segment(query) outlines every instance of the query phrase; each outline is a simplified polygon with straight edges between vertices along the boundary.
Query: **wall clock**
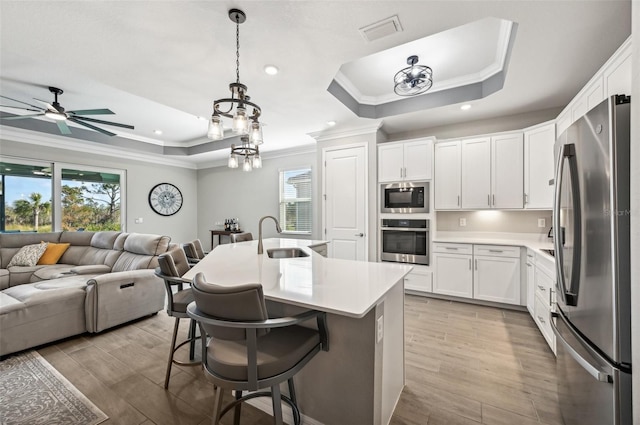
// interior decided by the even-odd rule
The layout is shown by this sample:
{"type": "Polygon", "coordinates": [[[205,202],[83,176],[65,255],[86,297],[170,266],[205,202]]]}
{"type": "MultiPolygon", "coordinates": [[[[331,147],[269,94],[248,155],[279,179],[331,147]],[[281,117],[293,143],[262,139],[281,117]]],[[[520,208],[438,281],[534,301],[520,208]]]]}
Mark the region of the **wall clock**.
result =
{"type": "Polygon", "coordinates": [[[175,185],[168,183],[160,183],[153,187],[149,193],[148,201],[151,207],[158,215],[169,216],[176,214],[181,208],[183,201],[182,193],[180,191],[175,185]]]}

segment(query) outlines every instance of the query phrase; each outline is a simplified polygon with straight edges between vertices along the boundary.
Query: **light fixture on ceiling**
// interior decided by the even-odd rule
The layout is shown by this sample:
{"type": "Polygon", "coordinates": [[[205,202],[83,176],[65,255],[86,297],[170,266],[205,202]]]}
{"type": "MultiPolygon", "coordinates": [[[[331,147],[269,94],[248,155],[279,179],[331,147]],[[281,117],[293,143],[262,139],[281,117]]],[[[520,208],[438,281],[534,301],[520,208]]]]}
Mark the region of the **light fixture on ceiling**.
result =
{"type": "Polygon", "coordinates": [[[153,133],[157,135],[161,135],[163,134],[162,130],[157,129],[152,132],[155,132],[153,133]]]}
{"type": "Polygon", "coordinates": [[[239,164],[239,158],[243,160],[243,171],[250,172],[254,168],[263,168],[258,146],[250,142],[249,136],[243,135],[240,139],[242,143],[239,147],[234,144],[231,145],[231,153],[228,162],[228,168],[238,168],[239,164]]]}
{"type": "Polygon", "coordinates": [[[330,120],[332,121],[327,121],[326,124],[330,127],[332,127],[336,125],[337,123],[336,121],[330,120]]]}
{"type": "Polygon", "coordinates": [[[276,66],[272,65],[266,65],[264,68],[264,72],[269,75],[274,75],[278,74],[279,70],[276,66]]]}
{"type": "Polygon", "coordinates": [[[259,121],[261,109],[258,105],[250,101],[250,97],[246,95],[248,87],[240,82],[239,71],[240,46],[239,39],[239,25],[247,20],[244,12],[238,9],[231,9],[228,14],[229,18],[236,24],[236,82],[228,84],[232,97],[219,99],[213,102],[213,113],[209,125],[207,136],[213,140],[220,140],[224,138],[223,117],[232,119],[232,129],[233,133],[243,136],[241,147],[232,146],[228,164],[230,168],[237,168],[238,162],[237,155],[243,155],[245,159],[243,169],[248,172],[253,167],[257,168],[254,163],[261,165],[258,146],[263,143],[262,126],[259,121]],[[248,107],[253,110],[250,116],[247,111],[248,107]],[[222,110],[223,106],[227,109],[222,110]]]}
{"type": "Polygon", "coordinates": [[[432,70],[430,67],[423,65],[418,65],[417,63],[419,59],[415,54],[407,58],[407,62],[410,66],[397,72],[394,78],[395,83],[394,88],[395,93],[401,96],[411,96],[421,94],[425,92],[431,88],[433,83],[432,74],[432,70]]]}
{"type": "Polygon", "coordinates": [[[469,110],[471,107],[471,105],[469,104],[465,104],[460,107],[461,110],[469,110]]]}

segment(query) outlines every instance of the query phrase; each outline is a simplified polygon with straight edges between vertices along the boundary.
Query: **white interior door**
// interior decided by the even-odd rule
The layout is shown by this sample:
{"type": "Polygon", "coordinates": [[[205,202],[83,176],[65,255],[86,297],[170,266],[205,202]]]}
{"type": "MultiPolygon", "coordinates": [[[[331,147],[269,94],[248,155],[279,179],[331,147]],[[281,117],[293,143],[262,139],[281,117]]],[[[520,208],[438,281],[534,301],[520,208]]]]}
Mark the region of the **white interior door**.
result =
{"type": "Polygon", "coordinates": [[[324,194],[325,198],[325,238],[329,241],[328,248],[328,257],[335,258],[366,261],[367,257],[366,248],[366,210],[367,206],[366,185],[366,150],[364,146],[331,150],[325,150],[324,194]]]}

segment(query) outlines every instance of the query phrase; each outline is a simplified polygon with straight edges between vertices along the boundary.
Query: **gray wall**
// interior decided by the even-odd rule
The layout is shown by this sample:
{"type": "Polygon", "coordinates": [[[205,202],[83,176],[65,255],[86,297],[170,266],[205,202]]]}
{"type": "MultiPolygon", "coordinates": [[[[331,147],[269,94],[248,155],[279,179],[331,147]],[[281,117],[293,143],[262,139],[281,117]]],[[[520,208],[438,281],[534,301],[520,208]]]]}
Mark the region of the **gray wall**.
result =
{"type": "Polygon", "coordinates": [[[501,232],[547,234],[551,226],[551,211],[542,210],[538,211],[508,211],[489,210],[485,211],[458,211],[436,212],[437,231],[485,232],[501,232]],[[540,218],[545,219],[545,228],[538,228],[537,223],[540,218]],[[466,218],[466,226],[463,227],[459,225],[459,218],[466,218]]]}
{"type": "Polygon", "coordinates": [[[631,114],[633,118],[631,122],[631,242],[631,285],[632,293],[631,297],[632,309],[632,364],[636,365],[633,375],[634,424],[640,424],[640,184],[640,126],[640,103],[640,2],[633,0],[632,5],[632,99],[631,114]]]}
{"type": "Polygon", "coordinates": [[[445,139],[472,136],[514,130],[519,130],[551,120],[555,120],[563,108],[552,108],[539,111],[502,117],[441,126],[425,129],[400,133],[394,133],[389,135],[389,141],[393,141],[404,140],[426,136],[433,136],[439,139],[445,139]]]}
{"type": "Polygon", "coordinates": [[[77,151],[12,141],[0,140],[0,154],[4,157],[14,157],[56,162],[61,162],[126,170],[127,187],[126,218],[126,228],[128,232],[161,234],[170,236],[173,242],[181,242],[193,239],[196,235],[197,204],[198,200],[196,190],[196,170],[131,160],[118,157],[90,154],[77,151]],[[148,195],[153,186],[163,182],[168,182],[177,186],[183,194],[184,204],[180,211],[173,216],[165,217],[159,215],[152,211],[148,203],[148,195]],[[143,223],[135,225],[134,220],[139,217],[143,218],[143,223]]]}
{"type": "MultiPolygon", "coordinates": [[[[197,170],[197,197],[199,201],[197,210],[197,234],[207,251],[210,247],[210,231],[218,228],[214,223],[219,222],[224,223],[225,218],[238,218],[241,229],[252,233],[256,240],[258,236],[258,222],[262,216],[271,215],[279,219],[279,170],[284,169],[312,167],[312,184],[316,187],[317,176],[316,169],[316,152],[268,158],[263,158],[263,168],[247,172],[237,169],[230,169],[225,166],[197,170]]],[[[264,237],[276,237],[277,233],[273,221],[264,221],[263,226],[264,237]]],[[[308,239],[316,237],[315,233],[310,236],[286,235],[282,237],[301,238],[308,239]]],[[[316,205],[318,197],[315,191],[312,195],[312,202],[316,205]]],[[[318,216],[314,216],[314,222],[318,216]]],[[[317,228],[314,223],[313,229],[317,228]]]]}

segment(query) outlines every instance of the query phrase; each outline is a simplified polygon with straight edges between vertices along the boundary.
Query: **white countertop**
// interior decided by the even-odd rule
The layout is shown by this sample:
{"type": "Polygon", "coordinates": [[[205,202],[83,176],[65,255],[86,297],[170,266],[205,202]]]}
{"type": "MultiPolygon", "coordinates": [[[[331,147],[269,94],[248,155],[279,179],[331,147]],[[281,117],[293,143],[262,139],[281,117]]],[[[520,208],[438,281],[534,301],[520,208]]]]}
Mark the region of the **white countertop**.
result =
{"type": "Polygon", "coordinates": [[[509,246],[522,246],[533,250],[549,259],[555,259],[541,249],[554,249],[552,241],[546,235],[526,233],[476,232],[437,232],[433,238],[433,242],[465,243],[474,244],[506,245],[509,246]]]}
{"type": "Polygon", "coordinates": [[[361,318],[382,299],[387,292],[397,284],[411,271],[412,267],[407,265],[391,263],[379,263],[325,258],[308,247],[327,243],[326,241],[276,238],[263,240],[264,254],[258,256],[257,249],[258,241],[219,245],[183,277],[191,279],[199,272],[203,272],[207,281],[211,283],[228,286],[249,283],[261,283],[266,299],[351,317],[361,318]],[[297,247],[308,253],[308,257],[281,259],[272,259],[267,256],[267,249],[297,247]]]}

